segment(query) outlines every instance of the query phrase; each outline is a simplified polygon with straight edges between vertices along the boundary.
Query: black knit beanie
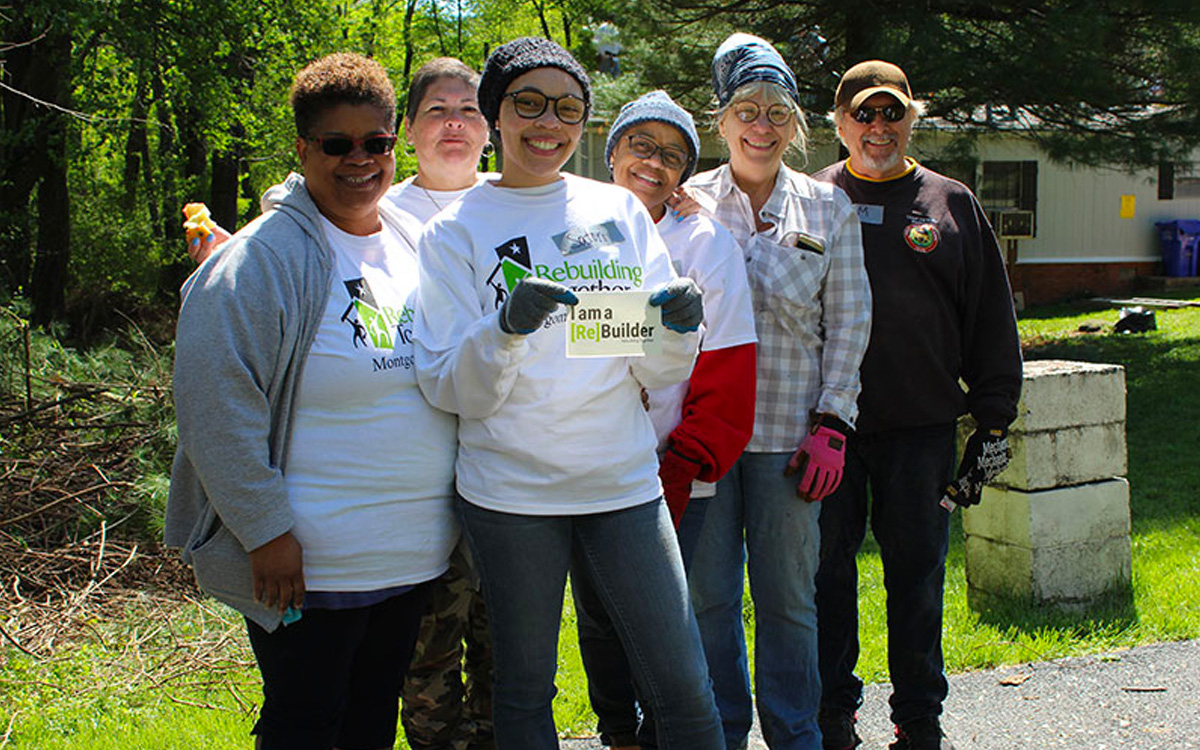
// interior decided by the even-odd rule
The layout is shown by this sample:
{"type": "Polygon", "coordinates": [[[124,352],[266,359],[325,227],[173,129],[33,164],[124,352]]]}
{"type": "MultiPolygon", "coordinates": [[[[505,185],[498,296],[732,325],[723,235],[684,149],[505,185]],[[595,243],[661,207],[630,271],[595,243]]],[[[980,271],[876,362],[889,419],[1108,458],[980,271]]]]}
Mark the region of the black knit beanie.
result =
{"type": "Polygon", "coordinates": [[[514,40],[496,48],[487,59],[478,88],[478,98],[480,109],[490,127],[496,128],[503,95],[514,79],[534,69],[546,67],[558,68],[575,78],[581,86],[584,101],[590,111],[590,80],[586,71],[569,52],[553,41],[539,37],[527,37],[514,40]]]}

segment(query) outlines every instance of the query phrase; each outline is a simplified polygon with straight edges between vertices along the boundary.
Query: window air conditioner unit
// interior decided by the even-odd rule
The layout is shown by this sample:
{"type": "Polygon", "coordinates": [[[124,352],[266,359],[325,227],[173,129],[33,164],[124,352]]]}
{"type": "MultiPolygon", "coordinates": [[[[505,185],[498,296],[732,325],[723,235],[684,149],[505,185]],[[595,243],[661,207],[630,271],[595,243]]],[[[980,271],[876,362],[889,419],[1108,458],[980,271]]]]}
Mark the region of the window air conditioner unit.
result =
{"type": "Polygon", "coordinates": [[[1035,212],[1030,210],[1011,210],[997,213],[998,222],[994,226],[999,239],[1033,239],[1035,235],[1035,212]]]}

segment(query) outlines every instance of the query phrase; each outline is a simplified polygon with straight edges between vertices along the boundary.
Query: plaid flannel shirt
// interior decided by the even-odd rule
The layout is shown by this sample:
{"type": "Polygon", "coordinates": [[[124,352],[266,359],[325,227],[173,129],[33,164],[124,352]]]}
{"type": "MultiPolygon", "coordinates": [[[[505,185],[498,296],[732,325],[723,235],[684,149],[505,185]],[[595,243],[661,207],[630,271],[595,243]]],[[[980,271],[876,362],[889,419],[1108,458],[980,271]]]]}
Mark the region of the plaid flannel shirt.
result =
{"type": "Polygon", "coordinates": [[[688,183],[707,212],[730,231],[742,246],[753,296],[758,342],[757,398],[754,431],[747,452],[787,452],[796,449],[808,427],[810,411],[834,414],[853,427],[860,387],[859,368],[869,340],[871,317],[871,293],[864,265],[860,225],[854,207],[842,190],[781,165],[773,191],[759,215],[774,227],[758,233],[748,196],[736,186],[728,164],[693,177],[688,183]]]}

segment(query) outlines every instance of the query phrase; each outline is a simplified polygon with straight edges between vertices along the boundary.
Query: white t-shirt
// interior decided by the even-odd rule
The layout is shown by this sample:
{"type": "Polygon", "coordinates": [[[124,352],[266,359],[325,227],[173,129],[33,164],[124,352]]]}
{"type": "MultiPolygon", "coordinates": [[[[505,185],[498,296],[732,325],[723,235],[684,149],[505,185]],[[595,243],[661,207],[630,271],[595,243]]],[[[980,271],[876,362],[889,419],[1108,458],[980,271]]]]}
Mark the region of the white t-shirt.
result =
{"type": "Polygon", "coordinates": [[[433,219],[420,238],[420,294],[416,324],[418,379],[431,403],[460,415],[457,488],[468,501],[490,510],[527,515],[570,515],[616,510],[652,500],[660,494],[653,427],[641,403],[641,390],[681,382],[690,375],[699,336],[664,331],[662,355],[571,360],[565,357],[566,309],[558,308],[539,330],[525,337],[502,332],[496,313],[519,278],[532,273],[578,290],[651,289],[674,278],[666,248],[641,202],[623,188],[566,174],[562,179],[541,188],[507,189],[486,181],[433,219]]]}
{"type": "Polygon", "coordinates": [[[415,251],[401,234],[385,223],[383,231],[366,237],[347,234],[323,219],[335,261],[332,295],[308,356],[298,392],[285,481],[297,523],[292,530],[303,548],[306,586],[313,591],[368,591],[429,580],[441,574],[459,533],[452,512],[456,419],[428,405],[416,384],[412,341],[415,291],[418,277],[415,251]]]}
{"type": "MultiPolygon", "coordinates": [[[[658,232],[667,246],[676,274],[691,278],[702,290],[705,319],[701,332],[700,351],[711,351],[756,342],[753,305],[743,257],[740,247],[729,232],[712,220],[699,214],[677,221],[667,213],[657,223],[658,232]]],[[[665,449],[668,436],[681,421],[683,403],[689,388],[687,382],[648,392],[651,419],[654,425],[660,450],[665,449]]],[[[698,497],[709,497],[715,493],[715,484],[696,481],[691,495],[698,497]]]]}
{"type": "MultiPolygon", "coordinates": [[[[389,188],[383,199],[388,200],[400,210],[413,217],[423,226],[438,213],[459,199],[473,187],[447,191],[427,189],[415,184],[416,174],[389,188]]],[[[481,173],[476,175],[476,185],[494,175],[481,173]]]]}

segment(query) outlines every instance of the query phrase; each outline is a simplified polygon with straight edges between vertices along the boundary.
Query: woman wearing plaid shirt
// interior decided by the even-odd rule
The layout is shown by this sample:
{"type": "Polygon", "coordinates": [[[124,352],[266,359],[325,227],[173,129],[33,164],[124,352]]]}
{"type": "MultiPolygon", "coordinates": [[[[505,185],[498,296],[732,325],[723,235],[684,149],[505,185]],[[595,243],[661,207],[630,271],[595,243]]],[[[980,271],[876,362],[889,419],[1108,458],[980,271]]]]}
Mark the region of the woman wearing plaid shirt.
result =
{"type": "Polygon", "coordinates": [[[756,618],[756,696],[764,739],[773,750],[820,750],[821,738],[816,719],[820,697],[814,580],[819,552],[818,501],[833,491],[841,477],[845,436],[856,419],[860,364],[869,338],[871,306],[868,280],[863,263],[860,227],[853,205],[840,189],[817,182],[782,163],[789,146],[804,150],[806,129],[793,74],[770,43],[748,34],[734,34],[719,47],[713,61],[718,127],[730,151],[729,163],[693,178],[688,184],[701,206],[728,229],[742,245],[752,292],[758,337],[756,414],[753,435],[745,453],[718,485],[697,545],[689,580],[729,749],[744,748],[751,725],[751,692],[742,617],[743,563],[747,564],[756,618]]]}

